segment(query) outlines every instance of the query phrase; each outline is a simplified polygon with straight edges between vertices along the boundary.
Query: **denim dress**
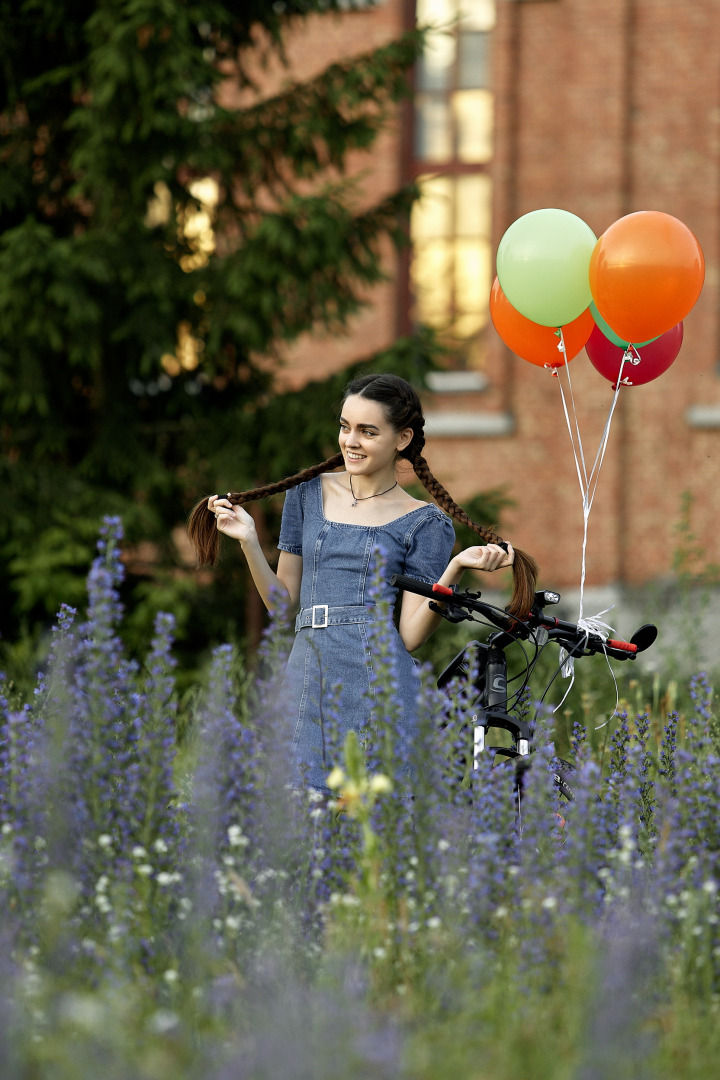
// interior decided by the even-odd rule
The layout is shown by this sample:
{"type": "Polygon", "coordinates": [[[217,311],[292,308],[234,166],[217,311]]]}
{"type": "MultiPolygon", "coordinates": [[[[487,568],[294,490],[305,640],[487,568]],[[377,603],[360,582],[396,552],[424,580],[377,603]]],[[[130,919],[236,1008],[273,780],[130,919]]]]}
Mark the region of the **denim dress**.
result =
{"type": "MultiPolygon", "coordinates": [[[[341,745],[348,731],[355,730],[361,738],[369,722],[373,706],[372,674],[373,670],[372,635],[373,604],[379,598],[393,600],[398,591],[388,584],[393,573],[405,574],[431,584],[439,579],[450,559],[455,537],[451,519],[434,504],[423,505],[382,526],[366,526],[329,521],[324,515],[321,480],[319,476],[286,492],[278,548],[303,558],[299,611],[295,626],[296,633],[287,668],[286,683],[290,716],[295,718],[292,745],[295,779],[302,769],[310,786],[325,790],[327,775],[338,759],[330,757],[330,744],[341,745]],[[382,560],[383,584],[381,594],[373,583],[378,554],[382,560]]],[[[398,736],[411,741],[416,722],[416,701],[419,689],[417,667],[394,626],[396,674],[402,711],[398,736]]]]}

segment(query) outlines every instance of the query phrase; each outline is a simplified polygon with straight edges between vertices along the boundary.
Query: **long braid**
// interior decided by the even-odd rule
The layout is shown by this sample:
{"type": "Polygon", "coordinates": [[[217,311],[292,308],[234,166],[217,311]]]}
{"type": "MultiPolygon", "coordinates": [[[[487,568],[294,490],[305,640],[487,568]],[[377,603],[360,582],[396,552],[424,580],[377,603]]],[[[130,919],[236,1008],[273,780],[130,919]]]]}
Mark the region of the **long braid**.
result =
{"type": "MultiPolygon", "coordinates": [[[[484,542],[498,544],[502,542],[502,538],[492,530],[481,525],[470,517],[462,507],[458,505],[448,492],[432,473],[422,453],[425,443],[424,418],[419,400],[415,395],[416,405],[410,402],[405,426],[412,428],[413,437],[410,443],[401,453],[412,465],[417,477],[434,500],[455,520],[468,527],[484,542]]],[[[513,575],[513,591],[508,610],[516,618],[526,618],[532,608],[538,572],[538,566],[534,559],[521,549],[514,548],[513,575]]]]}
{"type": "MultiPolygon", "coordinates": [[[[189,537],[194,547],[199,565],[216,565],[219,555],[219,539],[215,515],[208,509],[207,496],[194,506],[189,516],[187,529],[189,537]]],[[[323,473],[331,471],[343,464],[343,456],[339,452],[326,460],[310,467],[280,481],[238,493],[229,493],[227,497],[232,505],[239,506],[288,490],[323,473]]]]}
{"type": "MultiPolygon", "coordinates": [[[[431,496],[451,517],[469,528],[486,543],[500,544],[503,540],[498,534],[474,521],[452,498],[447,491],[434,476],[422,454],[418,452],[410,460],[416,475],[431,496]]],[[[508,609],[509,613],[518,619],[526,618],[532,608],[538,572],[537,562],[522,549],[514,548],[513,575],[513,592],[508,609]]]]}
{"type": "Polygon", "coordinates": [[[422,455],[418,454],[411,463],[416,474],[427,491],[443,510],[457,521],[470,529],[486,543],[498,544],[502,538],[490,529],[476,522],[455,502],[447,491],[432,473],[426,460],[422,455]]]}

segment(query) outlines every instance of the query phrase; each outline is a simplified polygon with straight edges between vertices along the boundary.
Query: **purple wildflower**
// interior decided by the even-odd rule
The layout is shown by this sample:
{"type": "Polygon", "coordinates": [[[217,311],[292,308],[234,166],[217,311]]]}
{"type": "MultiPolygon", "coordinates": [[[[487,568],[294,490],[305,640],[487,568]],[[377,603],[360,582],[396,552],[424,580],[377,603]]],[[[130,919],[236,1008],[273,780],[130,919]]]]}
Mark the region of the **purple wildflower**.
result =
{"type": "Polygon", "coordinates": [[[677,747],[677,730],[679,719],[678,711],[674,711],[668,715],[660,747],[659,768],[659,776],[663,777],[673,793],[676,794],[675,781],[675,758],[677,747]]]}

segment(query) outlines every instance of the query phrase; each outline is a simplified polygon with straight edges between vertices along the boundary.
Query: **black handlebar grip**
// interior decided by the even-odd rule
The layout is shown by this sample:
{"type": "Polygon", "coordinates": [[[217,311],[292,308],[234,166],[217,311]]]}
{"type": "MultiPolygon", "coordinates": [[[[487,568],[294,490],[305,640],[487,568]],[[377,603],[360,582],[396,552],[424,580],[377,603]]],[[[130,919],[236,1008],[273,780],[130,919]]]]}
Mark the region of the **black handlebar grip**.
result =
{"type": "Polygon", "coordinates": [[[433,586],[404,575],[396,574],[391,576],[390,581],[391,586],[395,586],[401,589],[408,591],[433,599],[438,599],[441,594],[433,586]]]}

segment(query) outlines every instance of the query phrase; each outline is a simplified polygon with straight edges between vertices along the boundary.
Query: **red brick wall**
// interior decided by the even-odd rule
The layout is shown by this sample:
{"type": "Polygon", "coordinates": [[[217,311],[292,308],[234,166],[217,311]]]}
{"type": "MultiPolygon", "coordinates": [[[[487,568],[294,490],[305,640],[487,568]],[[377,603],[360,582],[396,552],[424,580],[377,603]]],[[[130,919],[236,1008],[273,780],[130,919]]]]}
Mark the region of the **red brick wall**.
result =
{"type": "MultiPolygon", "coordinates": [[[[508,225],[523,213],[543,207],[560,207],[580,215],[599,236],[615,219],[634,210],[659,209],[682,219],[699,237],[706,257],[707,275],[703,296],[685,322],[685,340],[678,361],[656,382],[622,391],[590,519],[587,584],[638,583],[670,574],[677,539],[675,533],[683,491],[695,496],[692,525],[709,558],[720,563],[717,499],[720,430],[694,430],[685,417],[689,405],[720,402],[717,370],[720,359],[718,276],[720,233],[720,9],[719,0],[603,0],[538,0],[528,3],[501,0],[494,46],[497,133],[494,168],[496,245],[508,225]]],[[[510,354],[493,333],[488,364],[490,391],[458,403],[428,398],[428,406],[512,412],[515,434],[496,438],[434,438],[428,442],[428,458],[438,476],[461,499],[485,487],[506,484],[517,505],[505,515],[504,534],[539,558],[545,582],[562,587],[578,585],[582,528],[580,494],[556,378],[510,354]]],[[[376,10],[309,22],[289,46],[297,75],[308,75],[336,57],[381,43],[402,30],[404,0],[389,0],[376,10]]],[[[286,379],[292,383],[344,365],[392,341],[397,323],[396,281],[373,292],[371,306],[340,340],[303,339],[287,353],[286,379]]],[[[612,395],[611,386],[593,370],[583,351],[570,365],[588,468],[592,466],[612,395]]],[[[365,186],[369,198],[378,198],[400,183],[400,138],[396,128],[385,136],[370,160],[356,158],[353,169],[372,167],[365,186]]],[[[389,257],[388,270],[394,276],[396,263],[389,257]]]]}
{"type": "MultiPolygon", "coordinates": [[[[288,78],[300,81],[312,78],[332,63],[352,55],[369,52],[399,37],[405,26],[407,0],[386,0],[374,9],[310,17],[298,21],[295,29],[286,39],[287,67],[278,61],[256,74],[266,95],[277,92],[288,78]]],[[[387,347],[398,336],[397,279],[399,262],[391,245],[386,244],[384,260],[389,281],[366,292],[368,304],[352,321],[343,336],[305,335],[282,352],[283,361],[279,381],[281,385],[296,386],[343,368],[352,362],[387,347]]],[[[357,207],[370,206],[397,190],[402,182],[400,113],[376,141],[372,154],[358,152],[350,155],[345,175],[351,177],[362,174],[363,180],[357,191],[357,207]]],[[[228,86],[228,101],[249,100],[228,86]]]]}
{"type": "MultiPolygon", "coordinates": [[[[718,254],[720,218],[720,10],[717,0],[698,0],[689,6],[660,0],[547,0],[538,3],[499,3],[495,48],[497,138],[494,176],[496,241],[515,218],[536,208],[558,206],[580,215],[598,235],[618,217],[639,209],[663,210],[683,220],[699,237],[707,262],[706,284],[699,303],[686,320],[684,345],[674,366],[656,382],[622,391],[590,519],[588,583],[638,583],[670,573],[683,491],[695,495],[692,525],[712,561],[720,562],[716,494],[720,449],[720,431],[699,431],[688,426],[686,411],[691,404],[720,403],[717,368],[720,359],[718,315],[718,254]]],[[[579,488],[555,378],[511,355],[495,338],[490,363],[491,378],[508,384],[516,436],[472,445],[439,445],[433,456],[442,475],[462,493],[466,480],[479,461],[484,472],[508,477],[518,505],[506,531],[537,555],[547,579],[563,587],[578,582],[582,520],[579,488]]],[[[612,394],[610,385],[595,372],[582,352],[570,365],[588,467],[592,465],[612,394]]]]}

